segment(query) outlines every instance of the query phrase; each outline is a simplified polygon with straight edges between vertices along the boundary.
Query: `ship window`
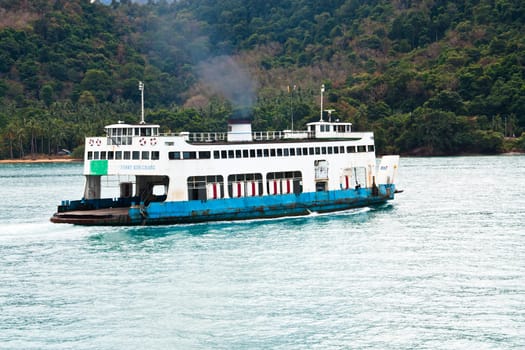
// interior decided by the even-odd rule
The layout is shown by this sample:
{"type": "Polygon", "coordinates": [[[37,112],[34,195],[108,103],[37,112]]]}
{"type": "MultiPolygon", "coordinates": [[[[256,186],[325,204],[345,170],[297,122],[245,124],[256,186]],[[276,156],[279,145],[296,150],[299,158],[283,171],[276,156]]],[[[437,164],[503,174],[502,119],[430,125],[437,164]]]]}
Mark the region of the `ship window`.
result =
{"type": "Polygon", "coordinates": [[[262,149],[257,149],[257,157],[262,157],[262,149]]]}
{"type": "Polygon", "coordinates": [[[356,151],[355,146],[347,146],[347,153],[355,153],[356,151]]]}
{"type": "Polygon", "coordinates": [[[202,200],[222,198],[224,197],[224,184],[223,177],[219,175],[209,175],[207,176],[202,176],[188,177],[187,181],[188,191],[188,200],[202,200]]]}
{"type": "Polygon", "coordinates": [[[286,148],[284,149],[283,150],[283,155],[285,156],[289,156],[290,154],[289,155],[289,150],[290,149],[286,148]]]}
{"type": "Polygon", "coordinates": [[[277,149],[277,156],[282,157],[283,156],[283,152],[282,149],[277,149]]]}
{"type": "Polygon", "coordinates": [[[135,136],[139,136],[140,134],[140,129],[139,128],[135,128],[134,130],[134,134],[135,136]]]}
{"type": "Polygon", "coordinates": [[[132,159],[135,160],[139,160],[140,158],[140,151],[133,151],[132,154],[132,159]]]}
{"type": "Polygon", "coordinates": [[[151,154],[151,159],[154,160],[158,160],[160,159],[160,155],[158,151],[152,151],[151,154]]]}
{"type": "Polygon", "coordinates": [[[197,159],[197,157],[196,152],[192,151],[186,151],[182,153],[183,159],[197,159]]]}
{"type": "Polygon", "coordinates": [[[293,193],[298,194],[302,192],[302,175],[300,171],[290,171],[286,172],[271,172],[266,175],[266,185],[267,193],[270,195],[288,194],[293,193]]]}
{"type": "Polygon", "coordinates": [[[205,179],[207,179],[203,176],[196,176],[194,177],[189,177],[187,181],[188,191],[188,199],[191,200],[206,200],[206,183],[205,179]]]}
{"type": "Polygon", "coordinates": [[[335,146],[337,147],[333,147],[333,152],[334,154],[338,154],[339,152],[339,147],[335,146]]]}
{"type": "Polygon", "coordinates": [[[248,174],[233,174],[228,176],[228,194],[230,198],[246,197],[255,196],[259,196],[263,195],[262,175],[258,173],[250,173],[248,174]]]}
{"type": "Polygon", "coordinates": [[[368,148],[368,152],[374,152],[374,145],[369,145],[368,148]]]}
{"type": "Polygon", "coordinates": [[[250,151],[249,149],[250,156],[251,158],[255,158],[255,151],[256,150],[252,149],[250,151]]]}
{"type": "Polygon", "coordinates": [[[114,159],[114,152],[112,151],[108,151],[107,154],[107,159],[110,160],[114,159]]]}
{"type": "Polygon", "coordinates": [[[275,149],[271,149],[270,152],[270,156],[275,157],[276,156],[276,152],[275,149]]]}
{"type": "Polygon", "coordinates": [[[228,158],[234,158],[234,151],[232,150],[228,150],[228,158]]]}
{"type": "Polygon", "coordinates": [[[214,151],[213,154],[214,159],[219,159],[220,157],[220,152],[218,151],[214,151]]]}
{"type": "Polygon", "coordinates": [[[99,152],[97,151],[96,150],[93,154],[93,159],[97,160],[98,158],[99,160],[99,152]]]}
{"type": "Polygon", "coordinates": [[[321,150],[322,150],[322,154],[327,154],[327,148],[326,147],[322,147],[321,150]]]}
{"type": "Polygon", "coordinates": [[[238,158],[242,158],[242,151],[240,150],[235,150],[235,157],[238,158]]]}
{"type": "Polygon", "coordinates": [[[295,148],[290,148],[289,150],[290,156],[295,156],[295,148]]]}
{"type": "Polygon", "coordinates": [[[131,155],[130,151],[124,151],[123,155],[124,160],[129,160],[131,159],[131,155]]]}
{"type": "Polygon", "coordinates": [[[141,136],[151,136],[151,128],[142,128],[140,129],[141,131],[141,136]]]}
{"type": "Polygon", "coordinates": [[[268,157],[269,155],[269,150],[268,149],[264,149],[263,151],[264,157],[268,157]]]}
{"type": "Polygon", "coordinates": [[[87,159],[89,160],[93,159],[93,152],[91,151],[89,151],[87,155],[87,159]]]}
{"type": "Polygon", "coordinates": [[[366,152],[366,146],[362,145],[358,146],[357,147],[357,151],[360,152],[366,152]]]}
{"type": "Polygon", "coordinates": [[[122,158],[122,151],[116,151],[115,154],[115,159],[117,160],[121,160],[122,158]]]}
{"type": "Polygon", "coordinates": [[[309,155],[314,155],[315,153],[314,154],[314,149],[315,148],[311,147],[309,149],[309,155]]]}
{"type": "Polygon", "coordinates": [[[302,149],[301,148],[297,148],[296,150],[296,154],[299,156],[303,155],[302,154],[302,149]]]}
{"type": "Polygon", "coordinates": [[[142,151],[142,159],[145,160],[149,160],[149,151],[142,151]]]}
{"type": "Polygon", "coordinates": [[[248,149],[247,151],[246,149],[242,151],[243,154],[241,155],[245,158],[248,158],[249,157],[248,153],[249,155],[248,149]]]}
{"type": "Polygon", "coordinates": [[[180,152],[176,151],[171,151],[173,152],[168,152],[168,159],[171,160],[181,159],[181,155],[180,152]]]}
{"type": "Polygon", "coordinates": [[[211,154],[210,151],[201,151],[198,153],[199,159],[209,159],[211,158],[211,154]]]}
{"type": "Polygon", "coordinates": [[[222,159],[226,159],[227,157],[227,152],[226,150],[222,150],[221,153],[221,157],[222,159]]]}
{"type": "Polygon", "coordinates": [[[100,159],[106,159],[106,151],[101,151],[100,154],[100,159]]]}
{"type": "Polygon", "coordinates": [[[315,154],[318,155],[320,154],[320,147],[316,147],[315,150],[315,154]]]}
{"type": "Polygon", "coordinates": [[[316,182],[316,191],[318,192],[327,191],[327,182],[322,181],[320,182],[316,182]]]}
{"type": "Polygon", "coordinates": [[[345,150],[344,146],[340,146],[340,153],[345,153],[344,150],[345,150]]]}

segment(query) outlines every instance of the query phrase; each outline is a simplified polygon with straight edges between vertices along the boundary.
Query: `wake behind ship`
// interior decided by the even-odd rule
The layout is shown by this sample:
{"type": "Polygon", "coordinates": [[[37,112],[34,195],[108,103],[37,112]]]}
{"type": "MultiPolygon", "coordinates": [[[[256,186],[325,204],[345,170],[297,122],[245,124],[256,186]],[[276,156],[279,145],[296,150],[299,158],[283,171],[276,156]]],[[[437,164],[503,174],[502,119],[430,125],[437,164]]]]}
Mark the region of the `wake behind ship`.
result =
{"type": "Polygon", "coordinates": [[[400,156],[383,156],[380,165],[376,166],[373,132],[351,132],[351,123],[324,121],[322,112],[319,122],[308,123],[306,131],[252,132],[250,120],[242,118],[230,118],[227,133],[196,133],[160,134],[160,125],[141,123],[134,125],[119,122],[105,127],[105,137],[86,137],[84,160],[85,189],[81,200],[64,200],[52,217],[51,222],[85,225],[155,225],[307,215],[313,212],[337,211],[383,203],[394,198],[396,173],[400,156]]]}

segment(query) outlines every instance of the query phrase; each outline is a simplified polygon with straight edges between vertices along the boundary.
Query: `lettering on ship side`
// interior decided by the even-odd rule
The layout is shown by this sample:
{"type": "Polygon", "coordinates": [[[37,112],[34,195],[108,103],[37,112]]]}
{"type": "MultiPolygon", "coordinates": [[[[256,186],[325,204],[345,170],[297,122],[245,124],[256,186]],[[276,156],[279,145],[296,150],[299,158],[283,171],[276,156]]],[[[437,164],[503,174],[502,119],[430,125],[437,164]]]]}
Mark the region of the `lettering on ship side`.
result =
{"type": "Polygon", "coordinates": [[[156,169],[155,165],[138,165],[124,164],[120,166],[120,170],[127,171],[128,171],[135,170],[133,171],[140,170],[148,170],[153,171],[156,169]]]}

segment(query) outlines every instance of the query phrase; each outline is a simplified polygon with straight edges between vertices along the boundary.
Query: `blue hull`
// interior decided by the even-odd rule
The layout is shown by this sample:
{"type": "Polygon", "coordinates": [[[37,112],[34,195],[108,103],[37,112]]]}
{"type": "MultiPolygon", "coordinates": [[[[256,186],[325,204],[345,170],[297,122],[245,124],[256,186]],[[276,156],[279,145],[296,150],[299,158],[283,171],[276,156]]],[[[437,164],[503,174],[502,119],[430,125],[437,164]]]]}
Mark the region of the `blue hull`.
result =
{"type": "Polygon", "coordinates": [[[395,185],[380,185],[377,194],[373,194],[371,189],[346,190],[280,195],[276,196],[250,197],[201,201],[175,202],[151,203],[147,208],[141,212],[140,208],[131,208],[128,214],[134,223],[148,224],[158,224],[191,223],[211,221],[240,220],[307,215],[313,212],[327,212],[336,211],[382,203],[394,198],[395,185]]]}
{"type": "Polygon", "coordinates": [[[70,201],[59,207],[59,210],[50,220],[57,223],[69,223],[85,225],[155,225],[172,224],[255,219],[307,215],[313,212],[326,212],[337,211],[383,203],[394,198],[395,185],[379,185],[376,190],[363,188],[355,189],[269,196],[263,196],[208,200],[202,201],[198,200],[181,202],[153,202],[146,206],[135,204],[131,198],[124,202],[120,199],[116,201],[106,199],[85,201],[70,201]]]}

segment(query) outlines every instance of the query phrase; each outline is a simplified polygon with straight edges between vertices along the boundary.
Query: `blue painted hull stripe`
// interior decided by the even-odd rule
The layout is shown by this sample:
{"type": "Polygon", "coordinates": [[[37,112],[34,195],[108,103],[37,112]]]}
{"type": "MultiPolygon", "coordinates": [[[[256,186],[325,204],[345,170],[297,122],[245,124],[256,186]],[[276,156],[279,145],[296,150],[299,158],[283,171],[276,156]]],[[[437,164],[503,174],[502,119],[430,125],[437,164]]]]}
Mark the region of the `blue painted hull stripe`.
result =
{"type": "Polygon", "coordinates": [[[312,212],[323,212],[336,211],[382,203],[394,198],[395,185],[379,185],[377,195],[373,195],[371,189],[343,190],[270,196],[234,198],[210,200],[199,200],[180,202],[154,202],[142,210],[137,207],[129,209],[130,223],[154,224],[175,223],[185,223],[224,220],[236,220],[287,216],[306,215],[312,212]]]}

